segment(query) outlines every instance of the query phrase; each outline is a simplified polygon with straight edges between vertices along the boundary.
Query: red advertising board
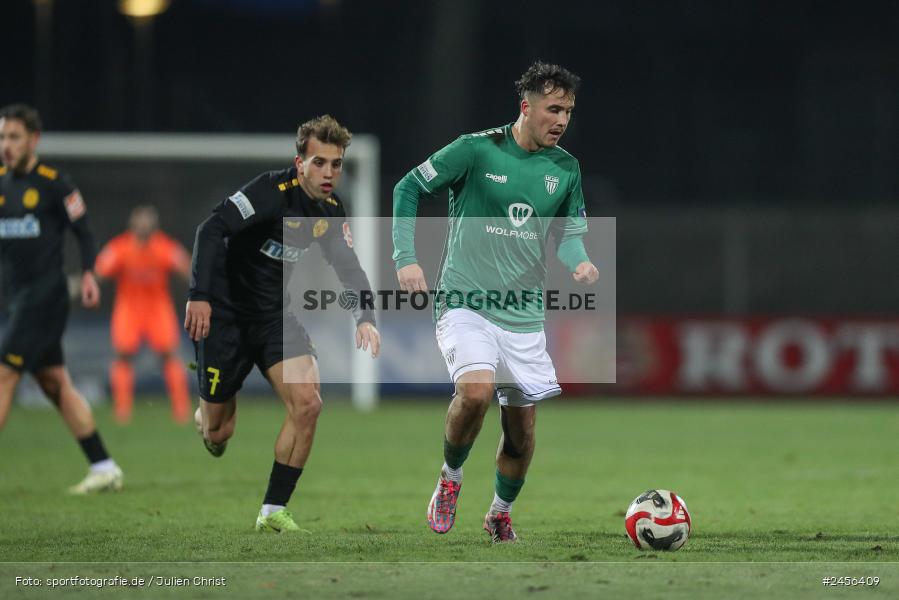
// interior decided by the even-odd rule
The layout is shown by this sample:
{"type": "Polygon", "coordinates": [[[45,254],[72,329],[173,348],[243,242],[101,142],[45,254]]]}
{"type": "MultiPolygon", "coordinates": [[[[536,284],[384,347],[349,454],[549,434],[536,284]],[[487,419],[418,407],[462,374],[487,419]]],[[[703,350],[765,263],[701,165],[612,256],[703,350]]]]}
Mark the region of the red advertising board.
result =
{"type": "MultiPolygon", "coordinates": [[[[899,394],[899,318],[833,318],[771,317],[729,318],[703,317],[688,318],[619,316],[617,330],[617,388],[623,392],[643,394],[859,395],[868,396],[899,394]]],[[[561,381],[580,382],[590,381],[582,373],[585,351],[589,346],[590,329],[573,320],[562,325],[552,353],[561,381]]],[[[574,384],[569,391],[576,392],[580,386],[574,384]]]]}

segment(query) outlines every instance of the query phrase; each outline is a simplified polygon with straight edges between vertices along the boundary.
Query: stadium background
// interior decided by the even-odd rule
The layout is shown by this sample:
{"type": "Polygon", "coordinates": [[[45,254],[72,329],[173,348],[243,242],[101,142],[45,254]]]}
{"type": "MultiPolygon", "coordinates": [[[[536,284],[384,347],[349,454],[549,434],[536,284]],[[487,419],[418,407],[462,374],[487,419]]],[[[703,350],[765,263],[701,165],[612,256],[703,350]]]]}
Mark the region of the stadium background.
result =
{"type": "MultiPolygon", "coordinates": [[[[459,134],[509,122],[517,114],[512,82],[534,58],[563,63],[585,77],[574,120],[563,145],[581,160],[589,215],[618,218],[619,387],[613,393],[674,394],[811,394],[882,396],[899,391],[899,282],[896,277],[899,165],[899,9],[895,2],[873,0],[856,10],[839,3],[799,1],[776,7],[752,2],[629,3],[585,2],[550,8],[540,2],[424,2],[177,0],[153,21],[128,20],[111,1],[60,2],[15,0],[4,4],[4,20],[21,24],[5,33],[7,48],[0,102],[29,101],[40,107],[48,131],[288,133],[304,118],[329,111],[356,132],[376,135],[381,144],[381,212],[389,215],[392,184],[414,164],[459,134]]],[[[122,230],[131,205],[150,202],[160,209],[163,227],[190,248],[195,226],[224,195],[267,164],[110,168],[97,162],[69,166],[83,190],[100,243],[122,230]]],[[[75,308],[66,342],[73,372],[89,396],[103,398],[108,347],[106,329],[112,291],[107,285],[103,309],[97,314],[75,308]]],[[[139,390],[161,391],[150,356],[143,357],[139,390]]],[[[423,206],[424,215],[444,214],[445,202],[423,206]]],[[[173,290],[180,312],[185,289],[176,281],[173,290]]],[[[258,377],[251,389],[264,390],[258,377]]]]}
{"type": "MultiPolygon", "coordinates": [[[[535,57],[568,65],[586,80],[564,146],[580,159],[589,216],[617,217],[619,386],[569,391],[539,410],[538,451],[514,514],[520,543],[491,548],[480,526],[491,492],[498,411],[493,407],[465,468],[466,488],[452,534],[436,537],[425,528],[424,511],[439,463],[446,390],[385,403],[375,412],[356,411],[328,386],[314,450],[290,507],[310,536],[258,536],[252,528],[283,409],[261,382],[241,401],[239,430],[222,461],[209,458],[192,430],[172,424],[151,356],[141,357],[141,392],[131,426],[117,426],[107,405],[94,410],[105,441],[127,475],[125,493],[64,499],[63,487],[82,475],[85,464],[61,421],[49,411],[15,408],[0,438],[0,587],[26,599],[48,595],[14,585],[15,577],[32,575],[227,576],[233,597],[432,597],[448,588],[465,597],[496,597],[497,591],[531,597],[813,598],[832,576],[882,576],[881,596],[899,596],[899,509],[896,393],[899,389],[899,207],[899,5],[895,1],[762,3],[757,1],[623,2],[292,0],[177,0],[151,24],[128,21],[113,0],[6,0],[2,5],[4,59],[0,104],[22,100],[39,105],[49,132],[290,133],[298,122],[324,111],[380,141],[380,210],[387,215],[392,184],[423,157],[460,134],[508,122],[517,116],[512,83],[535,57]],[[685,549],[673,554],[636,552],[624,534],[623,519],[629,501],[650,486],[674,489],[688,501],[695,528],[685,549]]],[[[134,203],[158,205],[164,228],[190,247],[195,227],[217,201],[266,165],[199,161],[188,165],[82,161],[68,164],[83,190],[100,243],[121,231],[134,203]]],[[[74,309],[65,341],[72,370],[86,395],[105,400],[110,291],[99,313],[74,309]]],[[[561,345],[556,365],[593,360],[578,344],[561,345]]],[[[181,589],[178,597],[207,597],[227,590],[181,589]]],[[[423,206],[426,215],[445,215],[444,202],[423,206]]],[[[184,285],[174,284],[174,297],[183,311],[184,285]]],[[[107,593],[71,587],[80,598],[107,593]]]]}

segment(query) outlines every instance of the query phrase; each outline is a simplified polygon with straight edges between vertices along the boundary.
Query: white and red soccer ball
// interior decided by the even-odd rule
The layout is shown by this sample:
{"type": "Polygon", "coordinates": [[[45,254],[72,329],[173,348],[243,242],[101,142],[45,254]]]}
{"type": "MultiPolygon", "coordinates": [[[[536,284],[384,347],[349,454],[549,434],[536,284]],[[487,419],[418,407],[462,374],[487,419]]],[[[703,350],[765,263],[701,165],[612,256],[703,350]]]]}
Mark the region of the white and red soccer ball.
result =
{"type": "Polygon", "coordinates": [[[676,551],[686,543],[691,531],[691,519],[685,502],[673,492],[660,489],[646,491],[635,499],[628,508],[625,518],[625,526],[628,536],[637,548],[643,550],[655,550],[676,551]]]}

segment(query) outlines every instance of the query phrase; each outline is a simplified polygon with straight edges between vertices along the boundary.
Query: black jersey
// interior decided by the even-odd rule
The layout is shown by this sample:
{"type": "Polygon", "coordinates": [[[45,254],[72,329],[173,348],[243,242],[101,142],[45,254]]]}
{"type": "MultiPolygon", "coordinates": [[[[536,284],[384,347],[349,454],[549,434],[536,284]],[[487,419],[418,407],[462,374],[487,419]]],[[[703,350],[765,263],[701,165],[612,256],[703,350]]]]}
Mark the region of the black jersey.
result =
{"type": "MultiPolygon", "coordinates": [[[[226,199],[214,209],[213,214],[198,227],[193,254],[190,300],[208,300],[219,313],[253,319],[280,318],[285,304],[284,278],[289,277],[301,254],[315,242],[320,244],[324,257],[333,266],[343,286],[358,292],[371,288],[347,237],[346,212],[340,199],[334,194],[322,201],[311,199],[301,188],[295,168],[262,173],[226,199]]],[[[359,321],[375,322],[372,310],[361,312],[359,321]]]]}
{"type": "Polygon", "coordinates": [[[71,227],[79,243],[82,269],[88,270],[93,268],[96,252],[93,235],[88,225],[85,204],[78,189],[67,176],[55,169],[40,162],[28,174],[20,174],[5,167],[0,167],[0,254],[3,272],[4,286],[8,297],[30,286],[54,288],[50,283],[64,279],[63,266],[64,231],[71,227]]]}

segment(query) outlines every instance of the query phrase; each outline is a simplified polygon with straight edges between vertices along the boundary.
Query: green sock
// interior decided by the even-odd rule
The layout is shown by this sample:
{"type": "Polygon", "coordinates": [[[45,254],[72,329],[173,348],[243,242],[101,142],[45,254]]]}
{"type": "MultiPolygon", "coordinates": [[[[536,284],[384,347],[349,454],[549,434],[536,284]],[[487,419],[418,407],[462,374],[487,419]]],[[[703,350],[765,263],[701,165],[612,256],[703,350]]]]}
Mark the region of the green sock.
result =
{"type": "Polygon", "coordinates": [[[444,439],[444,457],[446,465],[453,469],[459,469],[464,463],[468,456],[473,444],[469,444],[464,446],[453,446],[448,440],[444,439]]]}
{"type": "Polygon", "coordinates": [[[514,480],[504,476],[497,468],[495,482],[495,491],[497,496],[504,501],[508,503],[514,502],[526,480],[514,480]]]}

